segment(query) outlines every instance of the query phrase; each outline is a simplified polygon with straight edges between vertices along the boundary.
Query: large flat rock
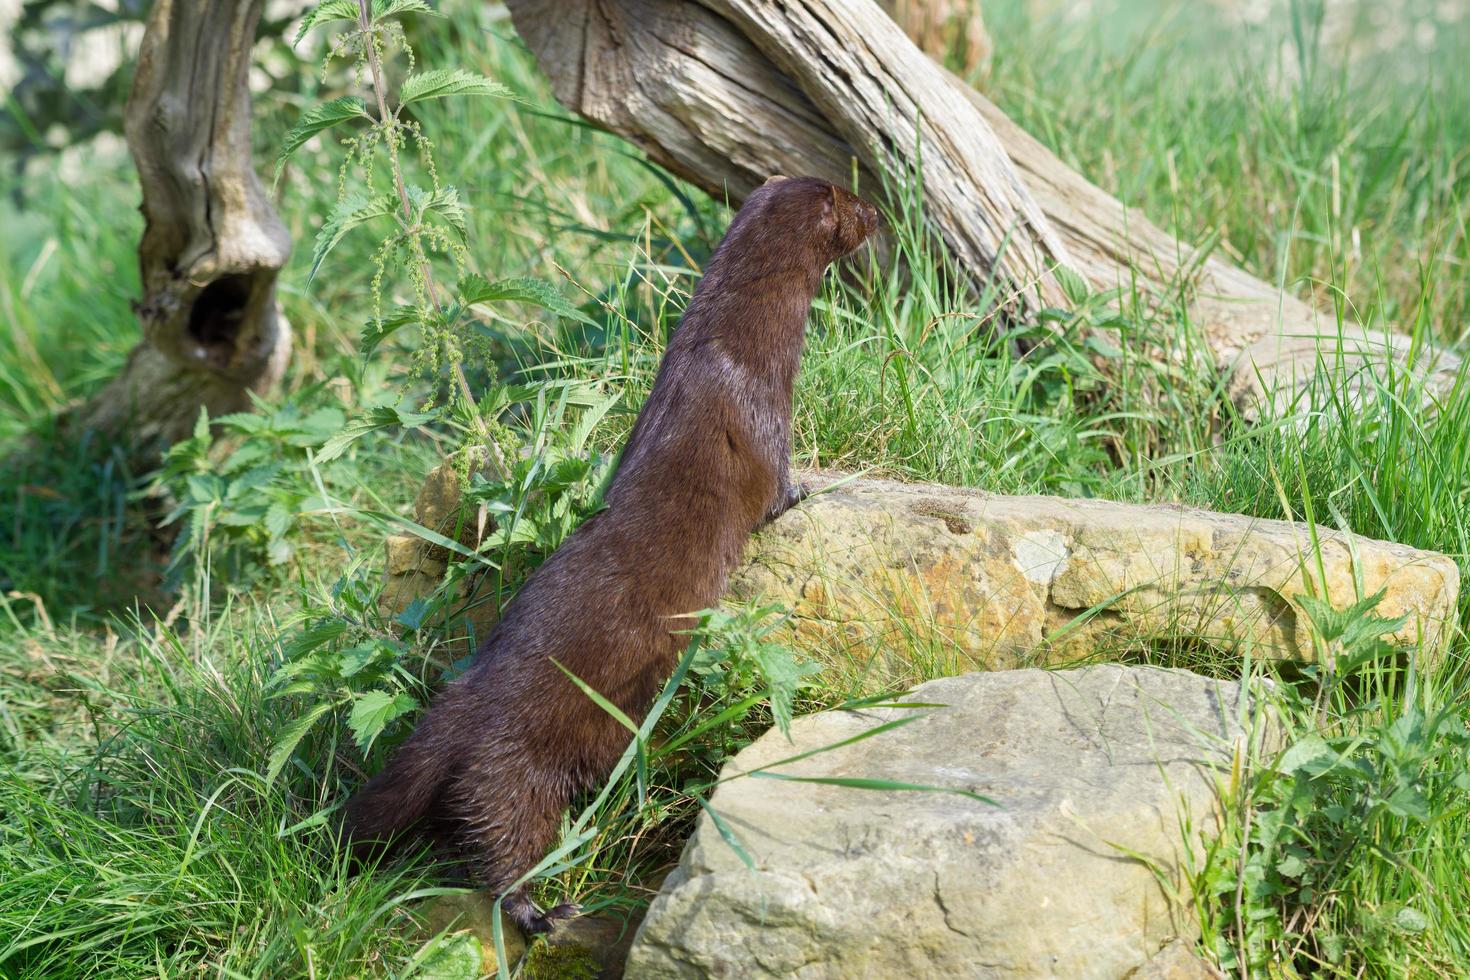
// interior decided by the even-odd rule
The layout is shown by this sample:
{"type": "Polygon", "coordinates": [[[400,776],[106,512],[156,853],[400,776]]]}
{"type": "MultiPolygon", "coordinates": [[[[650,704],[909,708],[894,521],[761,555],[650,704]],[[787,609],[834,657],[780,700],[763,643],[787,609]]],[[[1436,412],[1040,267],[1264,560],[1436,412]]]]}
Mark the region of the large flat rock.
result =
{"type": "Polygon", "coordinates": [[[1270,728],[1251,724],[1250,698],[1239,686],[1176,670],[1103,664],[1070,671],[1001,671],[934,680],[915,689],[910,700],[948,707],[825,712],[796,719],[790,741],[771,730],[729,762],[710,804],[754,867],[724,840],[712,816],[705,814],[635,938],[626,975],[641,978],[700,977],[890,978],[923,976],[1121,978],[1149,964],[1161,950],[1187,950],[1198,929],[1189,910],[1177,903],[1186,854],[1199,860],[1203,840],[1217,827],[1217,780],[1228,777],[1231,759],[1270,728]],[[878,779],[964,790],[990,797],[997,806],[950,793],[876,790],[744,775],[919,711],[913,723],[770,770],[801,777],[878,779]]]}
{"type": "Polygon", "coordinates": [[[968,665],[1001,668],[1072,661],[1093,652],[1109,638],[1186,637],[1233,651],[1248,645],[1257,656],[1310,660],[1314,651],[1306,621],[1295,601],[1303,593],[1327,597],[1339,608],[1384,589],[1380,614],[1409,617],[1393,639],[1433,652],[1456,615],[1458,568],[1447,556],[1303,524],[1264,520],[1166,504],[1137,505],[1095,500],[1002,496],[971,490],[879,480],[856,480],[810,498],[759,534],[731,587],[736,598],[773,600],[789,605],[808,646],[883,649],[937,644],[964,653],[968,665]]]}
{"type": "MultiPolygon", "coordinates": [[[[943,652],[957,672],[981,666],[998,668],[1074,662],[1141,637],[1185,638],[1234,652],[1247,644],[1258,657],[1310,659],[1312,642],[1295,598],[1305,593],[1325,596],[1340,607],[1384,589],[1381,614],[1409,617],[1395,639],[1432,655],[1456,615],[1458,567],[1446,556],[1321,528],[1162,504],[1140,505],[1034,496],[1012,497],[943,486],[868,479],[845,482],[802,503],[755,537],[730,589],[733,599],[777,601],[793,609],[795,626],[808,649],[865,650],[895,657],[922,647],[943,652]]],[[[432,590],[444,573],[447,554],[412,535],[388,538],[383,607],[391,615],[432,590]]],[[[432,473],[416,505],[416,520],[473,547],[478,540],[477,515],[460,513],[459,480],[448,462],[432,473]]],[[[495,608],[464,589],[460,617],[481,638],[493,626],[495,608]]],[[[834,481],[820,474],[809,481],[820,488],[834,481]]]]}

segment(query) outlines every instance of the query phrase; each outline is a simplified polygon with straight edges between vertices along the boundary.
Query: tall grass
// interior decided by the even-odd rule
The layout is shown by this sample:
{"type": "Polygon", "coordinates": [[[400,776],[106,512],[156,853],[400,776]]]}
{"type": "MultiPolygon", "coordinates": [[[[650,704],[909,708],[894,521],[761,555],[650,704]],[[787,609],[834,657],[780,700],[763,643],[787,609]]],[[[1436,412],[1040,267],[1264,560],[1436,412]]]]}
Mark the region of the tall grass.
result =
{"type": "MultiPolygon", "coordinates": [[[[32,171],[0,209],[0,448],[27,447],[0,471],[0,945],[0,974],[43,975],[408,975],[433,952],[411,928],[412,897],[439,882],[420,859],[351,877],[324,811],[356,784],[369,761],[324,724],[305,737],[274,785],[260,778],[278,734],[302,709],[269,683],[300,623],[330,607],[341,567],[367,567],[383,530],[352,510],[402,513],[427,468],[454,442],[445,431],[371,437],[329,466],[302,469],[303,492],[332,498],[297,530],[295,560],[250,582],[215,578],[182,596],[161,586],[164,547],[145,474],[125,472],[106,450],[48,425],[54,412],[99,388],[134,342],[136,184],[121,160],[65,179],[32,171]]],[[[1199,359],[1182,310],[1140,312],[1128,297],[1089,297],[1022,337],[997,330],[992,298],[964,287],[918,221],[912,185],[889,218],[906,276],[869,264],[830,281],[816,304],[797,399],[797,461],[1027,493],[1182,501],[1258,516],[1304,518],[1447,553],[1467,567],[1470,401],[1459,383],[1428,413],[1412,380],[1384,369],[1367,387],[1367,405],[1346,409],[1340,389],[1324,384],[1296,414],[1246,427],[1222,404],[1216,367],[1199,359]]],[[[1080,19],[1016,0],[986,5],[998,55],[978,83],[1014,117],[1084,173],[1157,221],[1347,315],[1455,341],[1467,316],[1470,29],[1445,25],[1427,53],[1405,45],[1347,63],[1307,2],[1282,3],[1260,27],[1229,26],[1195,3],[1100,4],[1080,19]]],[[[1397,783],[1347,780],[1262,761],[1236,789],[1220,849],[1197,883],[1208,945],[1223,956],[1344,975],[1429,975],[1470,971],[1462,911],[1467,900],[1465,753],[1453,725],[1464,718],[1467,646],[1457,637],[1432,674],[1373,673],[1308,709],[1287,704],[1296,745],[1334,737],[1344,766],[1377,765],[1434,790],[1426,818],[1386,806],[1397,783]],[[1237,906],[1227,876],[1265,868],[1283,888],[1237,906]],[[1315,870],[1311,895],[1278,866],[1292,856],[1315,870]],[[1266,841],[1258,829],[1273,820],[1285,836],[1266,841]]],[[[572,378],[623,395],[590,436],[587,451],[610,451],[621,439],[729,211],[641,161],[623,143],[564,118],[497,7],[466,3],[412,29],[424,64],[472,68],[508,84],[536,108],[448,99],[425,108],[441,168],[472,204],[467,247],[494,274],[550,277],[599,319],[596,329],[503,309],[482,324],[491,356],[468,367],[474,385],[572,378]]],[[[653,740],[677,747],[613,787],[592,862],[557,871],[553,888],[592,907],[624,911],[640,903],[699,808],[688,787],[708,782],[728,754],[774,719],[758,668],[734,676],[699,674],[671,706],[653,740]]],[[[404,350],[391,347],[366,371],[354,352],[369,305],[370,254],[349,239],[334,258],[338,272],[307,287],[305,248],[283,273],[280,292],[299,344],[282,400],[351,411],[380,398],[402,378],[404,350]]],[[[308,243],[333,197],[331,148],[307,146],[288,169],[279,206],[295,241],[308,243]]],[[[266,160],[313,91],[309,78],[300,94],[259,95],[257,141],[266,160]]],[[[1241,675],[1242,664],[1206,649],[1162,653],[1219,675],[1241,675]]],[[[903,681],[948,669],[946,650],[915,649],[903,681]]],[[[801,691],[798,705],[829,708],[855,692],[830,686],[801,691]]],[[[428,677],[446,666],[414,639],[428,677]]],[[[521,433],[534,413],[515,409],[506,420],[521,433]]]]}
{"type": "Polygon", "coordinates": [[[171,976],[195,971],[202,962],[225,976],[355,976],[375,964],[406,962],[422,942],[402,934],[401,902],[427,883],[412,867],[353,876],[329,826],[307,820],[339,782],[332,768],[293,774],[284,788],[266,786],[259,764],[282,720],[282,705],[265,697],[277,626],[264,610],[225,610],[210,629],[181,634],[160,625],[121,627],[104,643],[69,630],[13,632],[0,653],[8,705],[0,795],[0,967],[7,976],[171,976]],[[84,656],[58,656],[66,647],[81,648],[84,656]]]}

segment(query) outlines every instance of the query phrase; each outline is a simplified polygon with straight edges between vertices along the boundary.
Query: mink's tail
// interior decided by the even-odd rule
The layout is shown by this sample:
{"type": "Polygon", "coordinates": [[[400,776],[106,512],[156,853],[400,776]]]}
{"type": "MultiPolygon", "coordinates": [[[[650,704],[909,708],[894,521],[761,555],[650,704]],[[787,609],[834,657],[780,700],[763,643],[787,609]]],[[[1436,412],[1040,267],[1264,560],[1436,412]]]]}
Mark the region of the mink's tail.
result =
{"type": "Polygon", "coordinates": [[[343,821],[345,834],[353,843],[354,851],[362,855],[378,850],[423,818],[440,793],[451,773],[453,752],[435,734],[435,722],[444,720],[426,717],[419,727],[393,755],[383,770],[369,780],[347,803],[343,821]]]}

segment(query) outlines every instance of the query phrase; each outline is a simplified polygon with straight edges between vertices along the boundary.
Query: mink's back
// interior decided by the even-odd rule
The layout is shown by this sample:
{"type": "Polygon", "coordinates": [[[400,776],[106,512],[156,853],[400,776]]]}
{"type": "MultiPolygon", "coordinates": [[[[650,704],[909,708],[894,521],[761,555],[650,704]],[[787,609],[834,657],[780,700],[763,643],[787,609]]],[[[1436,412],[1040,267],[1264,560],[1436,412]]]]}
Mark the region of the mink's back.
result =
{"type": "Polygon", "coordinates": [[[735,379],[708,358],[698,369],[679,373],[649,398],[653,410],[631,440],[606,497],[607,507],[584,522],[526,581],[480,650],[473,666],[450,687],[473,688],[476,700],[492,696],[473,712],[506,724],[536,726],[536,717],[547,717],[547,699],[555,699],[559,717],[606,713],[571,684],[551,659],[632,715],[643,710],[684,646],[695,620],[687,615],[716,604],[753,528],[776,492],[776,475],[750,465],[749,454],[731,450],[729,431],[748,429],[749,419],[728,392],[719,391],[735,379]]]}

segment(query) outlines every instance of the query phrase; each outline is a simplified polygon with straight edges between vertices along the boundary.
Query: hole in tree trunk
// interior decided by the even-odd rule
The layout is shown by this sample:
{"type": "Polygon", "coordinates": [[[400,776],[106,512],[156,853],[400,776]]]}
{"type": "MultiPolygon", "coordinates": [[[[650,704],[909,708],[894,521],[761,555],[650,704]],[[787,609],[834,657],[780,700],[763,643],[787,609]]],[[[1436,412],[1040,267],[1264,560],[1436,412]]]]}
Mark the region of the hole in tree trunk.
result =
{"type": "Polygon", "coordinates": [[[188,332],[208,353],[211,361],[223,367],[230,361],[252,292],[252,278],[244,274],[230,274],[217,279],[204,288],[196,299],[190,313],[188,332]]]}

